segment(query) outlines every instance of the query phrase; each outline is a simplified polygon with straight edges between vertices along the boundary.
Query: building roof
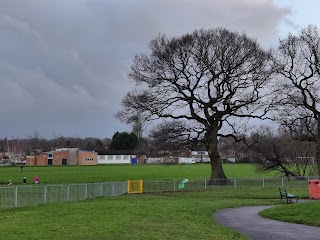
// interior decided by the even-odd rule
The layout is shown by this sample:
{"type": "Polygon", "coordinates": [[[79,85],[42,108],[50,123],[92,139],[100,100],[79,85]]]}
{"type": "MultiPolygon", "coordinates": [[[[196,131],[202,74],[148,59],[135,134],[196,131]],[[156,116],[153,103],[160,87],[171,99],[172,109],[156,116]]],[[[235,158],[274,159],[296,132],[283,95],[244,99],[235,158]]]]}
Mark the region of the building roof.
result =
{"type": "Polygon", "coordinates": [[[103,151],[98,151],[98,155],[146,155],[146,153],[142,151],[138,150],[105,150],[103,151]]]}

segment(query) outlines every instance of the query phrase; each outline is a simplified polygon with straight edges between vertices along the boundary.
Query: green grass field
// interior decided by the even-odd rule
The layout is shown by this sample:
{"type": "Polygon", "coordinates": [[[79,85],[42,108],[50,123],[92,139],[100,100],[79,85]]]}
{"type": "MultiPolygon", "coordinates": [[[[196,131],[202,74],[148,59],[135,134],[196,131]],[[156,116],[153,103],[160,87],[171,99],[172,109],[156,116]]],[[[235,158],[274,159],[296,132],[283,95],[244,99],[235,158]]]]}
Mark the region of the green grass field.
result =
{"type": "MultiPolygon", "coordinates": [[[[137,195],[123,195],[114,197],[98,198],[77,202],[59,203],[29,207],[6,209],[0,210],[0,223],[1,239],[9,240],[26,239],[138,239],[249,239],[225,227],[216,224],[212,216],[218,209],[243,206],[281,204],[276,210],[268,215],[269,219],[278,215],[291,216],[294,220],[298,214],[300,223],[308,223],[307,218],[319,223],[320,217],[316,213],[320,205],[316,201],[309,204],[299,204],[285,205],[279,199],[279,193],[277,188],[269,187],[263,189],[258,187],[254,190],[236,189],[222,190],[218,188],[213,190],[201,191],[167,192],[137,195]],[[305,218],[301,216],[307,211],[305,218]],[[311,218],[309,214],[313,214],[311,218]]],[[[0,180],[5,183],[8,179],[12,179],[14,183],[20,184],[24,175],[31,180],[36,173],[42,183],[75,183],[90,182],[123,181],[130,179],[157,180],[168,180],[188,178],[193,179],[207,179],[210,174],[210,166],[206,164],[177,166],[171,165],[136,166],[101,166],[85,167],[81,166],[53,167],[25,167],[23,172],[19,173],[19,167],[0,167],[0,180]]],[[[224,167],[226,174],[229,178],[258,178],[274,176],[274,173],[265,173],[257,172],[254,165],[248,164],[226,164],[224,167]]],[[[308,190],[306,186],[296,188],[290,188],[290,192],[296,194],[301,198],[308,198],[308,190]]],[[[290,216],[284,220],[290,220],[290,216]]]]}
{"type": "MultiPolygon", "coordinates": [[[[135,180],[142,179],[146,181],[149,180],[165,180],[184,179],[186,178],[191,180],[208,179],[210,176],[210,164],[196,164],[192,165],[140,165],[136,166],[126,165],[82,166],[45,166],[41,167],[37,166],[25,166],[21,174],[19,166],[14,166],[0,167],[0,184],[7,184],[10,178],[14,184],[21,184],[23,180],[23,177],[27,177],[27,183],[32,183],[34,176],[38,174],[40,183],[46,184],[59,183],[84,183],[118,181],[135,180]]],[[[258,172],[255,164],[224,164],[223,166],[225,173],[228,178],[253,178],[270,177],[275,176],[276,172],[258,172]]]]}
{"type": "Polygon", "coordinates": [[[291,204],[283,206],[279,206],[269,209],[265,210],[260,213],[260,215],[265,217],[275,219],[281,221],[297,223],[320,227],[320,219],[319,215],[320,207],[320,201],[312,201],[310,202],[306,202],[298,204],[291,204]]]}
{"type": "Polygon", "coordinates": [[[270,190],[258,190],[254,192],[235,191],[227,190],[192,192],[168,193],[149,195],[124,195],[115,197],[101,198],[71,203],[45,205],[33,207],[2,210],[0,216],[0,230],[2,234],[6,234],[4,239],[71,239],[173,239],[247,239],[246,237],[215,223],[212,216],[214,212],[220,209],[239,206],[276,204],[280,200],[273,200],[278,192],[270,190]]]}
{"type": "MultiPolygon", "coordinates": [[[[219,209],[244,206],[278,204],[282,202],[277,198],[278,193],[276,189],[258,189],[254,191],[234,190],[204,191],[135,195],[125,195],[114,197],[93,199],[79,202],[45,205],[33,207],[2,210],[0,216],[2,236],[7,240],[26,239],[126,239],[220,239],[247,239],[247,238],[225,227],[216,224],[212,215],[219,209]]],[[[302,197],[307,197],[307,191],[303,189],[291,189],[302,197]]]]}

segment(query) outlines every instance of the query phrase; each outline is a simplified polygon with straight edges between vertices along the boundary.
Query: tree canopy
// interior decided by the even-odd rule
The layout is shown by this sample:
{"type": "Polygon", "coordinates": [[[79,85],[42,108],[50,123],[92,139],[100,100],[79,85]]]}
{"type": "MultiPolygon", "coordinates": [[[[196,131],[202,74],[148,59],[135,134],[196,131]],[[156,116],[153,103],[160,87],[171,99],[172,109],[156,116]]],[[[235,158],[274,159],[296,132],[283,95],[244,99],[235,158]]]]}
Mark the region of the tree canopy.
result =
{"type": "Polygon", "coordinates": [[[189,146],[190,142],[188,139],[189,139],[189,133],[188,128],[183,122],[177,121],[165,121],[157,125],[152,129],[151,130],[149,136],[149,140],[152,147],[159,151],[169,151],[171,150],[178,151],[184,148],[189,146]]]}
{"type": "Polygon", "coordinates": [[[134,150],[138,147],[139,141],[137,136],[133,133],[121,132],[122,133],[116,132],[113,137],[109,147],[111,151],[112,150],[134,150]]]}
{"type": "Polygon", "coordinates": [[[276,113],[278,121],[289,130],[293,138],[301,140],[312,141],[316,143],[316,160],[318,167],[318,171],[320,174],[320,97],[319,93],[320,89],[320,33],[317,27],[310,25],[301,30],[297,35],[289,34],[285,39],[281,40],[278,50],[274,56],[274,60],[279,78],[278,95],[278,100],[277,104],[278,112],[276,113]]]}
{"type": "Polygon", "coordinates": [[[270,65],[270,53],[262,49],[257,42],[246,35],[230,31],[222,28],[206,30],[197,30],[179,37],[168,37],[164,35],[159,35],[149,43],[150,53],[137,55],[133,62],[129,76],[136,84],[136,88],[129,92],[122,101],[123,107],[122,113],[132,116],[138,113],[143,120],[166,119],[178,120],[185,123],[188,128],[190,139],[201,141],[205,144],[211,160],[211,178],[225,178],[217,146],[219,136],[231,135],[237,130],[236,123],[239,123],[239,118],[261,117],[266,113],[267,109],[265,105],[268,101],[266,97],[269,93],[265,88],[273,71],[270,65]]]}

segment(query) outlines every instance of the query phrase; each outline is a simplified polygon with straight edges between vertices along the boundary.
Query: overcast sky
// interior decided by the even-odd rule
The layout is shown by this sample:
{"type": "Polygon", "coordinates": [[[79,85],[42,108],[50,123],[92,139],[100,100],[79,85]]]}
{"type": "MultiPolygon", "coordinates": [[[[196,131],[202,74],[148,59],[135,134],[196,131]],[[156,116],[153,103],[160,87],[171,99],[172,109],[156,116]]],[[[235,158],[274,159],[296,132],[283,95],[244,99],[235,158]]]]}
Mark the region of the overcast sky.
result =
{"type": "Polygon", "coordinates": [[[36,131],[43,137],[50,138],[58,136],[111,138],[116,131],[130,131],[130,127],[119,122],[113,115],[121,108],[121,101],[124,96],[133,86],[127,76],[134,55],[147,50],[148,43],[159,33],[164,33],[170,36],[179,35],[201,28],[223,27],[245,33],[256,39],[266,48],[276,46],[278,39],[285,36],[289,32],[295,32],[300,28],[309,24],[319,25],[320,17],[317,12],[320,8],[320,1],[315,0],[163,0],[25,0],[0,0],[0,138],[26,138],[36,131]]]}

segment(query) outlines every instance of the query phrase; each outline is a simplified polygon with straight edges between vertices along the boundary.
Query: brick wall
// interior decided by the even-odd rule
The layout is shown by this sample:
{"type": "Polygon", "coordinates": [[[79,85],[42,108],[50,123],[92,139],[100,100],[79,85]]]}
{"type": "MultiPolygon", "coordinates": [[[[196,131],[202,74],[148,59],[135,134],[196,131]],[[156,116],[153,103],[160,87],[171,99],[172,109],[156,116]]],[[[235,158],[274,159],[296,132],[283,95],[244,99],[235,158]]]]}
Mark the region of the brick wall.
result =
{"type": "Polygon", "coordinates": [[[35,165],[48,165],[48,161],[46,155],[47,154],[41,154],[37,156],[36,155],[35,165]]]}
{"type": "Polygon", "coordinates": [[[53,161],[52,165],[62,165],[62,161],[63,159],[67,159],[67,164],[68,166],[69,156],[69,151],[56,151],[58,152],[53,152],[53,161]]]}
{"type": "Polygon", "coordinates": [[[27,156],[26,159],[26,165],[32,166],[36,164],[35,161],[36,163],[36,157],[34,156],[27,156]]]}
{"type": "Polygon", "coordinates": [[[97,152],[95,152],[79,150],[78,153],[78,165],[97,165],[98,159],[98,157],[97,152]]]}

